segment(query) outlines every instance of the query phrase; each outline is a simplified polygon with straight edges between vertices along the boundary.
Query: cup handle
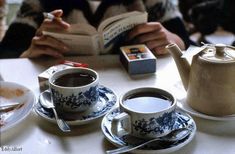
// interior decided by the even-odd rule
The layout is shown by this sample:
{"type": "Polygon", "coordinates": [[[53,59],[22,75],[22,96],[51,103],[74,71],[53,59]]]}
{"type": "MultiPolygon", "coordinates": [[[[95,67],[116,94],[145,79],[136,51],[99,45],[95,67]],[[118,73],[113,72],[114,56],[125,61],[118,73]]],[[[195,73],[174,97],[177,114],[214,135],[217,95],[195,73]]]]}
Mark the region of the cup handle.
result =
{"type": "Polygon", "coordinates": [[[121,113],[114,117],[111,123],[111,129],[113,134],[117,136],[121,136],[126,134],[130,134],[131,132],[131,121],[130,117],[127,113],[123,112],[124,113],[121,113]],[[121,125],[118,124],[122,123],[121,124],[121,125]],[[121,130],[120,128],[121,126],[121,130]]]}

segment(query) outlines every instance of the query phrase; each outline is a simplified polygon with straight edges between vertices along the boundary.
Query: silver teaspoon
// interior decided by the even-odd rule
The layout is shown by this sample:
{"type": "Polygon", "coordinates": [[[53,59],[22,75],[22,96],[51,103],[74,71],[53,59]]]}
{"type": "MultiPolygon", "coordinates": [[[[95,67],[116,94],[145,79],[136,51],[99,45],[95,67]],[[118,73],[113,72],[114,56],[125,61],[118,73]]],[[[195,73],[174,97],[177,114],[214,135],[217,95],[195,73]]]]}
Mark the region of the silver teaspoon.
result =
{"type": "Polygon", "coordinates": [[[59,118],[55,109],[55,107],[51,99],[51,95],[49,91],[47,91],[49,90],[45,91],[42,93],[41,94],[39,97],[40,102],[43,107],[45,108],[52,109],[55,116],[56,121],[60,129],[64,132],[70,132],[71,130],[67,123],[62,119],[59,118]]]}
{"type": "Polygon", "coordinates": [[[18,102],[11,102],[9,103],[5,103],[7,104],[0,105],[0,112],[8,111],[9,110],[14,109],[20,106],[20,103],[18,102]]]}
{"type": "Polygon", "coordinates": [[[145,142],[141,143],[138,145],[130,145],[119,148],[112,150],[106,151],[107,154],[118,154],[132,151],[133,150],[140,148],[146,145],[157,141],[161,141],[172,142],[179,141],[185,138],[190,134],[190,130],[189,129],[184,127],[185,128],[181,128],[174,130],[168,134],[162,137],[152,139],[145,142]]]}

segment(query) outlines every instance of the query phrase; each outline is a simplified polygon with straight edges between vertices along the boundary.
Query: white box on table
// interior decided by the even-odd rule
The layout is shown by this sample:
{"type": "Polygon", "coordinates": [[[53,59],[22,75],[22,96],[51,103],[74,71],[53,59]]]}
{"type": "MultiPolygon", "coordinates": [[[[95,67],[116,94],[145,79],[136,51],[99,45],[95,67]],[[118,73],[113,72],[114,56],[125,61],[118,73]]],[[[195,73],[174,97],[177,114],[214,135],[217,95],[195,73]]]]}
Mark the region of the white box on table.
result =
{"type": "Polygon", "coordinates": [[[128,72],[128,73],[132,75],[137,74],[153,73],[156,72],[156,58],[150,50],[143,44],[138,44],[140,45],[136,45],[124,46],[120,48],[121,52],[120,55],[120,59],[122,63],[128,72]]]}
{"type": "Polygon", "coordinates": [[[74,66],[70,66],[65,64],[60,64],[58,65],[57,65],[50,67],[46,70],[40,74],[39,73],[38,78],[40,89],[41,91],[45,90],[49,88],[49,84],[48,80],[51,75],[56,72],[64,69],[71,68],[74,66]]]}

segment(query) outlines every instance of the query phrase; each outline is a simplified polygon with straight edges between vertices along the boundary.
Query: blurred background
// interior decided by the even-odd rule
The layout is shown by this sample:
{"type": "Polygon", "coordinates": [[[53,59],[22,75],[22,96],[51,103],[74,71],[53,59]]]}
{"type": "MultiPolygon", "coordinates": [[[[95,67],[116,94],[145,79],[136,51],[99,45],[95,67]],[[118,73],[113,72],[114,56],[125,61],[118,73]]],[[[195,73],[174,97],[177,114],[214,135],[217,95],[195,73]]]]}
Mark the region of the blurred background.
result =
{"type": "Polygon", "coordinates": [[[22,1],[23,0],[0,0],[0,41],[1,39],[5,33],[6,30],[9,24],[13,19],[14,18],[19,7],[22,1]]]}
{"type": "Polygon", "coordinates": [[[16,14],[16,10],[17,11],[22,1],[23,0],[6,0],[7,5],[9,12],[8,10],[7,17],[7,21],[6,21],[8,25],[11,21],[12,19],[16,14]]]}
{"type": "MultiPolygon", "coordinates": [[[[222,43],[230,45],[235,45],[235,34],[234,36],[235,30],[235,9],[233,8],[235,5],[235,0],[172,0],[176,6],[177,4],[181,12],[187,29],[192,40],[200,44],[202,42],[207,43],[211,43],[215,44],[218,43],[222,43]]],[[[20,5],[23,0],[0,0],[0,41],[7,28],[7,24],[8,26],[14,18],[20,5]]]]}

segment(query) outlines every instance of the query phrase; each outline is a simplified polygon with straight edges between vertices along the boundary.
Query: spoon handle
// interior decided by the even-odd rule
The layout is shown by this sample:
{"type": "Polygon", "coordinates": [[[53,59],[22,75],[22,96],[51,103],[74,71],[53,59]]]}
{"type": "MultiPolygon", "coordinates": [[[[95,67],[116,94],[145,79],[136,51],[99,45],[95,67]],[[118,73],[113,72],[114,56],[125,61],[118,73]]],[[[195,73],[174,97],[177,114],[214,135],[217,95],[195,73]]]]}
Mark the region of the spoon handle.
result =
{"type": "Polygon", "coordinates": [[[186,138],[186,137],[190,135],[190,130],[187,128],[178,128],[180,129],[176,129],[164,137],[152,139],[148,141],[141,143],[138,145],[131,145],[125,146],[112,150],[106,151],[107,154],[118,154],[132,151],[133,150],[137,149],[144,146],[154,142],[156,141],[160,141],[173,142],[179,141],[186,138]],[[178,132],[177,133],[175,137],[172,137],[170,138],[166,136],[170,136],[168,135],[174,132],[174,133],[178,132]]]}
{"type": "Polygon", "coordinates": [[[64,132],[70,132],[71,130],[67,123],[62,119],[59,118],[55,109],[56,108],[52,108],[53,111],[55,116],[56,121],[60,129],[64,132]]]}
{"type": "Polygon", "coordinates": [[[118,154],[127,152],[137,149],[153,142],[161,140],[162,139],[156,138],[154,139],[153,139],[138,145],[137,146],[131,145],[126,146],[112,150],[106,151],[107,154],[118,154]]]}

